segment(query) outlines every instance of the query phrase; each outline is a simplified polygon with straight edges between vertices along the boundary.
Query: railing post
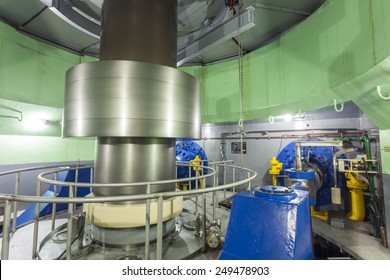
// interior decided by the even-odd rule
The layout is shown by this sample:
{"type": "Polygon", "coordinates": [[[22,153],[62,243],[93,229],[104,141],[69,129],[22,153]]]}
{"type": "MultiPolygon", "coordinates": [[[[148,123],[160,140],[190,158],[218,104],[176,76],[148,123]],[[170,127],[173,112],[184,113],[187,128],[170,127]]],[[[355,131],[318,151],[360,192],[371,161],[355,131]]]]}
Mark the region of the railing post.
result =
{"type": "MultiPolygon", "coordinates": [[[[74,197],[75,197],[79,196],[77,195],[78,191],[78,185],[77,185],[79,177],[79,164],[77,164],[75,172],[75,180],[74,193],[74,197]]],[[[75,204],[77,203],[73,204],[73,209],[76,210],[77,204],[75,204]]]]}
{"type": "Polygon", "coordinates": [[[11,202],[7,199],[5,199],[4,213],[3,228],[2,248],[1,253],[1,259],[4,260],[8,260],[9,256],[9,252],[10,234],[10,226],[11,218],[12,206],[11,202]]]}
{"type": "MultiPolygon", "coordinates": [[[[32,259],[36,259],[37,257],[38,232],[39,226],[39,222],[40,206],[40,202],[36,203],[35,204],[34,224],[33,240],[32,259]]],[[[38,197],[40,196],[41,188],[41,183],[39,180],[37,183],[36,194],[36,196],[38,197]]]]}
{"type": "MultiPolygon", "coordinates": [[[[56,203],[53,203],[52,206],[52,217],[51,230],[53,231],[55,228],[56,212],[56,203]]],[[[56,184],[54,184],[53,187],[54,197],[58,197],[57,196],[58,189],[56,184]]],[[[54,175],[54,180],[57,181],[58,181],[58,170],[54,175]]]]}
{"type": "MultiPolygon", "coordinates": [[[[213,191],[212,194],[212,200],[213,210],[212,215],[214,221],[216,217],[216,191],[213,191]]],[[[218,174],[217,172],[215,175],[214,173],[213,180],[213,187],[217,186],[216,185],[216,177],[218,174]]]]}
{"type": "MultiPolygon", "coordinates": [[[[146,210],[145,233],[145,260],[147,260],[149,259],[150,247],[150,199],[147,199],[146,202],[146,210]]],[[[146,193],[149,194],[150,194],[151,185],[149,184],[147,184],[146,193]]]]}
{"type": "MultiPolygon", "coordinates": [[[[223,185],[226,185],[226,160],[223,164],[223,185]]],[[[224,198],[226,198],[226,189],[224,189],[224,198]]]]}
{"type": "Polygon", "coordinates": [[[206,211],[207,204],[206,203],[206,193],[202,193],[202,203],[203,213],[203,217],[202,221],[203,223],[202,228],[203,226],[202,244],[202,252],[205,252],[206,250],[206,234],[207,236],[206,229],[206,222],[207,218],[206,211]]]}
{"type": "MultiPolygon", "coordinates": [[[[236,180],[236,170],[233,166],[232,169],[232,180],[234,184],[236,180]]],[[[233,189],[233,193],[236,193],[236,189],[234,185],[233,189]]]]}
{"type": "MultiPolygon", "coordinates": [[[[13,211],[12,224],[12,232],[14,233],[16,232],[17,216],[17,202],[16,199],[13,203],[13,207],[14,207],[13,211]]],[[[15,196],[17,196],[19,195],[20,185],[20,173],[19,171],[16,175],[15,190],[15,196]]]]}
{"type": "MultiPolygon", "coordinates": [[[[66,253],[66,259],[69,260],[71,259],[72,232],[73,224],[73,207],[74,203],[68,203],[68,212],[67,219],[68,217],[67,228],[67,234],[66,253]]],[[[69,198],[73,198],[74,196],[74,190],[73,186],[69,186],[69,198]]]]}
{"type": "MultiPolygon", "coordinates": [[[[246,190],[250,190],[251,188],[251,181],[249,181],[248,184],[248,189],[246,190]]],[[[249,170],[247,174],[248,174],[248,180],[251,176],[251,174],[249,170]]]]}
{"type": "Polygon", "coordinates": [[[156,259],[158,260],[162,260],[162,250],[163,230],[163,197],[161,196],[158,197],[157,218],[157,236],[156,255],[156,259]]]}
{"type": "MultiPolygon", "coordinates": [[[[90,183],[93,183],[94,181],[94,166],[91,166],[90,171],[90,183]]],[[[93,191],[93,187],[90,187],[90,193],[94,192],[93,191]]]]}
{"type": "Polygon", "coordinates": [[[216,168],[216,175],[217,173],[216,182],[216,186],[219,186],[219,174],[220,176],[219,171],[219,166],[217,163],[216,168]]]}
{"type": "MultiPolygon", "coordinates": [[[[188,162],[189,166],[187,167],[189,168],[188,171],[189,173],[188,178],[191,179],[192,177],[191,166],[191,162],[188,162]]],[[[193,182],[189,181],[188,182],[189,186],[188,184],[188,189],[191,189],[191,183],[193,182]]]]}
{"type": "MultiPolygon", "coordinates": [[[[198,194],[195,194],[195,212],[198,213],[198,202],[199,204],[198,198],[198,194]]],[[[198,190],[198,179],[196,179],[195,182],[195,189],[198,190]]],[[[197,177],[197,171],[195,171],[195,177],[197,177]]]]}

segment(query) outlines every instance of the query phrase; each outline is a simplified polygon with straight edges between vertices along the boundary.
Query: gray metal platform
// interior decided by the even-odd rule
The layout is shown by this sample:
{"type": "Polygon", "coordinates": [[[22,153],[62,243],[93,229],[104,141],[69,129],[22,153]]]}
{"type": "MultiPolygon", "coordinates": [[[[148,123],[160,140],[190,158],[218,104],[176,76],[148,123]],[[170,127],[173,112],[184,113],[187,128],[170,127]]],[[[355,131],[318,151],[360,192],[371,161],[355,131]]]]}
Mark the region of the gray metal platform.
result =
{"type": "Polygon", "coordinates": [[[346,252],[355,258],[361,260],[390,260],[390,249],[384,247],[380,241],[380,239],[374,238],[370,233],[370,228],[367,223],[361,222],[355,222],[345,219],[345,228],[343,229],[330,226],[329,222],[313,217],[312,220],[312,229],[313,233],[325,239],[339,247],[342,250],[346,252]]]}

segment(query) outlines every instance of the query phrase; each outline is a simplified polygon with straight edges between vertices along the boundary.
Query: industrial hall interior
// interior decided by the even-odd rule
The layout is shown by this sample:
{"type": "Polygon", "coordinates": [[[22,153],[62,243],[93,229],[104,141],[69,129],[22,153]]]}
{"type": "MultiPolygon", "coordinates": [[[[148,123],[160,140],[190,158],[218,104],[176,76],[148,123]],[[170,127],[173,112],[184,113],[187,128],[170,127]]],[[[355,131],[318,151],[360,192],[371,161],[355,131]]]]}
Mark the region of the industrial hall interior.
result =
{"type": "Polygon", "coordinates": [[[85,0],[0,0],[0,236],[1,260],[390,260],[390,223],[390,16],[390,1],[385,0],[85,0]]]}

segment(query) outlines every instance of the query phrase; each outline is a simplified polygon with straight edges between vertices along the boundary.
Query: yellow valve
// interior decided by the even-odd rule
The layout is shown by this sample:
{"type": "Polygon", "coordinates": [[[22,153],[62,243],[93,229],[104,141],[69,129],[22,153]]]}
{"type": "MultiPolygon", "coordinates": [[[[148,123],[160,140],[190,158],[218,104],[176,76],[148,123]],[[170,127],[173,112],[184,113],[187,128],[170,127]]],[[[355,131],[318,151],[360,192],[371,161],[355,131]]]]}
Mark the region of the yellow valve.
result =
{"type": "MultiPolygon", "coordinates": [[[[201,157],[200,159],[199,155],[196,155],[195,159],[190,161],[190,165],[193,166],[193,170],[196,171],[196,176],[200,176],[200,172],[203,168],[201,166],[201,157]]],[[[200,188],[203,188],[202,179],[199,180],[200,188]]]]}
{"type": "Polygon", "coordinates": [[[191,166],[193,166],[193,170],[196,171],[201,171],[202,169],[202,167],[200,167],[201,163],[201,157],[200,159],[199,155],[196,155],[195,159],[190,161],[191,166]]]}
{"type": "Polygon", "coordinates": [[[269,170],[269,174],[272,175],[272,179],[273,185],[277,185],[276,175],[279,175],[281,173],[282,169],[282,167],[283,163],[279,162],[276,158],[277,157],[272,157],[272,159],[270,161],[271,169],[269,170]]]}
{"type": "Polygon", "coordinates": [[[345,173],[345,175],[347,181],[347,188],[349,189],[351,196],[351,210],[348,214],[348,218],[351,220],[359,221],[363,221],[365,217],[365,210],[364,191],[368,189],[368,184],[358,178],[356,174],[351,172],[345,173]]]}

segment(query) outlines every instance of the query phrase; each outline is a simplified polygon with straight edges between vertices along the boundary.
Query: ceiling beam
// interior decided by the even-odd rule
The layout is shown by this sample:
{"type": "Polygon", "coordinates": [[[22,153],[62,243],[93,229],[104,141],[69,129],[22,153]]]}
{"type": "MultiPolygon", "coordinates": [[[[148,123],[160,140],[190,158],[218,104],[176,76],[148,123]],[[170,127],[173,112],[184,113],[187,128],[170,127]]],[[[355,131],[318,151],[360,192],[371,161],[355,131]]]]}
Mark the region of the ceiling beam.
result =
{"type": "Polygon", "coordinates": [[[250,6],[245,11],[240,14],[233,17],[221,25],[218,26],[207,33],[198,39],[194,41],[189,44],[184,48],[178,52],[177,57],[177,66],[183,65],[185,63],[195,58],[205,52],[236,36],[240,33],[242,33],[255,26],[254,19],[254,8],[250,6]]]}
{"type": "Polygon", "coordinates": [[[311,14],[310,12],[294,9],[282,7],[274,5],[260,4],[256,3],[252,3],[252,5],[253,7],[262,9],[271,10],[275,11],[288,13],[305,16],[310,16],[311,14]]]}

